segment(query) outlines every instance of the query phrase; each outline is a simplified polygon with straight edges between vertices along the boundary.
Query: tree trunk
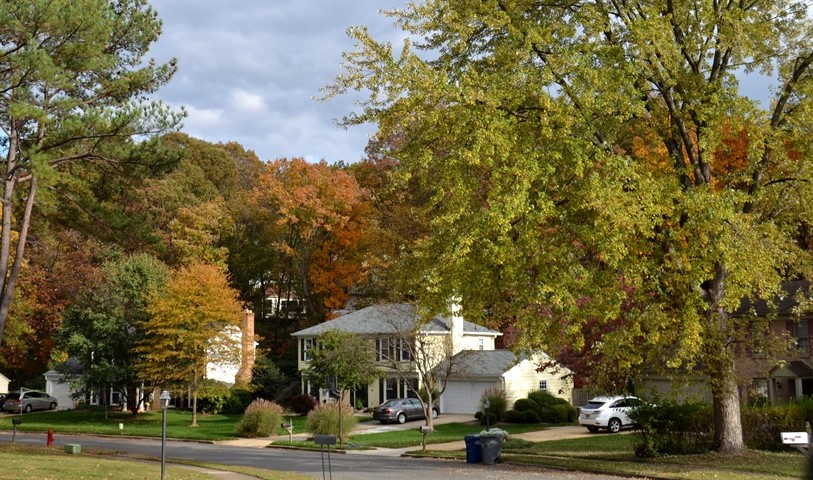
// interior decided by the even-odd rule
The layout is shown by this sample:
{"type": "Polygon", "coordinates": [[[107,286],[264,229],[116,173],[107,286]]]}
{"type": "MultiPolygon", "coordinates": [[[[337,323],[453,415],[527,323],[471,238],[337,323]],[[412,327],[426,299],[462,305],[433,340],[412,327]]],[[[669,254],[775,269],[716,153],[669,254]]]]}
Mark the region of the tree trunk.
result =
{"type": "Polygon", "coordinates": [[[739,454],[745,449],[741,424],[740,399],[734,375],[726,375],[727,378],[722,378],[714,384],[720,386],[713,388],[715,423],[715,445],[718,453],[726,455],[739,454]]]}
{"type": "Polygon", "coordinates": [[[729,318],[728,313],[721,305],[725,295],[725,286],[727,278],[727,269],[721,264],[716,264],[715,275],[708,292],[708,298],[710,306],[710,330],[706,334],[706,358],[710,359],[708,366],[714,403],[715,423],[715,446],[718,452],[727,455],[740,454],[744,449],[738,387],[735,366],[735,356],[731,348],[729,318]]]}

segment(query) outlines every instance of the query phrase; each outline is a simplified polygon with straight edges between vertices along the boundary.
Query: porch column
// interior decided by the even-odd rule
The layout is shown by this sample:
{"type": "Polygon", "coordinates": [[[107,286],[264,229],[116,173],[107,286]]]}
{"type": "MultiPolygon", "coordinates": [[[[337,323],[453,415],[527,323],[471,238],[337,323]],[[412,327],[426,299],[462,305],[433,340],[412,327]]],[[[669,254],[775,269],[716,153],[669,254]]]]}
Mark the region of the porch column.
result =
{"type": "Polygon", "coordinates": [[[798,377],[794,379],[795,383],[795,390],[796,390],[795,394],[795,398],[798,400],[802,399],[803,396],[802,391],[802,379],[798,377]]]}

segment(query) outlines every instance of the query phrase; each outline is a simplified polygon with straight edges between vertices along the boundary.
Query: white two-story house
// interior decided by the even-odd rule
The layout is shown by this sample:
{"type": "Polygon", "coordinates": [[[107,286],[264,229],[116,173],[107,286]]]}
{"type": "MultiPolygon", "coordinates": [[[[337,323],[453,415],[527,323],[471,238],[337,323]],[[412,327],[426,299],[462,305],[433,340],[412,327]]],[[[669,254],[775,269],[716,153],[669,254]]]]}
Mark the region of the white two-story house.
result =
{"type": "MultiPolygon", "coordinates": [[[[363,335],[375,343],[381,373],[378,380],[350,394],[352,404],[373,407],[393,398],[414,397],[414,392],[407,383],[417,387],[422,385],[419,368],[409,369],[416,361],[410,356],[442,348],[443,355],[437,355],[437,363],[449,358],[461,358],[459,365],[467,366],[468,370],[458,370],[449,380],[450,394],[444,394],[440,400],[441,411],[449,413],[475,413],[477,401],[459,402],[461,388],[478,399],[483,389],[493,386],[505,387],[511,399],[519,398],[553,380],[551,372],[534,374],[521,385],[507,380],[505,375],[515,371],[536,371],[532,361],[523,357],[509,363],[506,359],[515,357],[510,351],[498,350],[503,353],[495,358],[495,341],[502,333],[465,320],[458,312],[458,308],[453,305],[447,315],[438,315],[427,321],[416,331],[416,325],[422,320],[416,307],[410,304],[383,304],[369,307],[343,315],[332,320],[292,333],[298,344],[298,368],[301,373],[308,369],[308,351],[316,346],[320,335],[332,329],[363,335]],[[399,375],[392,367],[393,358],[408,369],[405,375],[402,367],[399,375]],[[401,343],[407,341],[422,342],[424,348],[409,348],[401,343]],[[493,365],[491,360],[499,357],[499,365],[493,365]],[[404,335],[414,331],[415,335],[404,335]]],[[[309,384],[303,377],[301,390],[324,401],[329,393],[309,384]]]]}

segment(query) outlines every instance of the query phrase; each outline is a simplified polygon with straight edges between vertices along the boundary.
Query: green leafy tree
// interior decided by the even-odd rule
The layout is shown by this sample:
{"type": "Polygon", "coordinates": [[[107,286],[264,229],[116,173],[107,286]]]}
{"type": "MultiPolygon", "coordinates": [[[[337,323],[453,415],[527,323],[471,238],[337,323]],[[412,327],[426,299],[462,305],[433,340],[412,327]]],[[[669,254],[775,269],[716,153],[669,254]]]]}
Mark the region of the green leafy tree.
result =
{"type": "Polygon", "coordinates": [[[153,10],[142,0],[10,0],[0,3],[0,121],[3,156],[2,217],[0,235],[0,342],[22,265],[34,206],[39,201],[44,206],[55,199],[53,187],[71,176],[78,163],[108,162],[112,169],[133,145],[129,140],[133,135],[147,135],[173,128],[180,119],[158,103],[145,104],[142,100],[169,80],[175,70],[174,63],[159,65],[143,58],[160,33],[161,24],[153,10]]]}
{"type": "Polygon", "coordinates": [[[182,267],[173,273],[163,289],[154,291],[149,295],[147,310],[149,317],[142,325],[144,335],[135,350],[142,356],[137,368],[143,378],[148,379],[159,385],[187,386],[191,392],[193,401],[191,426],[197,427],[197,392],[205,375],[208,362],[234,362],[241,357],[239,329],[242,308],[237,299],[237,292],[228,285],[228,280],[222,268],[206,264],[195,264],[188,267],[182,267]]]}
{"type": "MultiPolygon", "coordinates": [[[[142,326],[148,317],[146,310],[148,293],[164,286],[170,271],[162,262],[148,255],[138,254],[105,264],[101,280],[82,294],[77,302],[65,311],[62,323],[57,333],[57,346],[67,357],[78,361],[82,367],[82,372],[71,380],[83,392],[111,388],[121,393],[135,416],[143,398],[137,398],[136,393],[143,381],[136,371],[136,365],[141,358],[135,347],[143,336],[142,326]]],[[[65,371],[70,379],[73,372],[65,371]]]]}
{"type": "Polygon", "coordinates": [[[309,367],[306,373],[306,378],[315,385],[324,388],[335,388],[339,393],[339,402],[343,404],[346,397],[346,393],[366,385],[378,376],[375,353],[372,340],[349,332],[331,329],[318,338],[318,347],[308,351],[309,367]]]}
{"type": "Polygon", "coordinates": [[[808,248],[813,196],[813,153],[810,146],[813,39],[807,3],[794,0],[734,2],[712,0],[548,2],[489,0],[430,0],[389,14],[409,35],[400,51],[372,38],[364,27],[349,30],[359,47],[346,55],[345,70],[327,92],[327,97],[353,90],[366,92],[359,111],[344,118],[344,125],[378,122],[377,140],[400,139],[387,153],[399,161],[397,179],[416,181],[430,193],[424,206],[430,234],[418,240],[407,261],[413,292],[428,308],[439,311],[447,297],[460,296],[468,319],[484,314],[517,334],[516,347],[542,348],[554,355],[566,346],[590,350],[592,357],[626,375],[648,367],[681,371],[703,366],[710,379],[715,411],[715,445],[724,454],[743,450],[735,354],[738,322],[730,316],[744,297],[773,298],[782,280],[809,275],[812,263],[808,248]],[[764,104],[744,96],[737,87],[742,70],[771,77],[775,85],[773,100],[764,104]],[[735,162],[725,132],[747,132],[735,162]],[[594,328],[607,330],[599,339],[590,335],[594,328]]]}

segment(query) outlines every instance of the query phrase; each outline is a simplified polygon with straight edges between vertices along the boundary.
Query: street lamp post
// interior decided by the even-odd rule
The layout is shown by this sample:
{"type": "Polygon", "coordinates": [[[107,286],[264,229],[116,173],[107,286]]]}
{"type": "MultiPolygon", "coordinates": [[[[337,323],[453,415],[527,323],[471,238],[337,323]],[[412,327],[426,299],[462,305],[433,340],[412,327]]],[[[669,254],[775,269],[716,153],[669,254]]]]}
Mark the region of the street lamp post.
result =
{"type": "Polygon", "coordinates": [[[165,480],[166,449],[166,422],[167,410],[171,398],[169,393],[167,390],[163,390],[159,398],[160,404],[162,411],[162,432],[161,455],[161,480],[165,480]]]}

